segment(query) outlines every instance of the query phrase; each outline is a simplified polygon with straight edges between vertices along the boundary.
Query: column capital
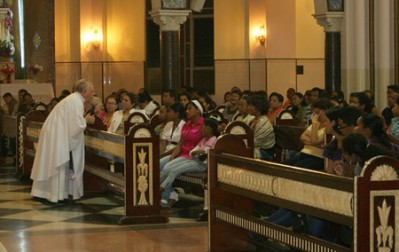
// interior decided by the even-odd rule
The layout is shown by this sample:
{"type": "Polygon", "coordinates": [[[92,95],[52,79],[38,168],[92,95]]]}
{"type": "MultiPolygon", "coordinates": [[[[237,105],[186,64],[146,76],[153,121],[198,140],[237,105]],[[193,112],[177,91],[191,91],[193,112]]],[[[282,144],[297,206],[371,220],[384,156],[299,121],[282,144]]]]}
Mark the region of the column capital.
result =
{"type": "Polygon", "coordinates": [[[342,12],[327,12],[323,14],[314,14],[313,16],[317,21],[318,24],[323,27],[325,32],[340,32],[342,28],[342,23],[344,15],[344,13],[342,12]]]}
{"type": "Polygon", "coordinates": [[[158,10],[154,11],[151,11],[150,14],[153,20],[156,24],[160,26],[160,30],[163,31],[179,31],[180,29],[180,25],[184,23],[187,19],[187,17],[191,12],[191,10],[158,10]]]}

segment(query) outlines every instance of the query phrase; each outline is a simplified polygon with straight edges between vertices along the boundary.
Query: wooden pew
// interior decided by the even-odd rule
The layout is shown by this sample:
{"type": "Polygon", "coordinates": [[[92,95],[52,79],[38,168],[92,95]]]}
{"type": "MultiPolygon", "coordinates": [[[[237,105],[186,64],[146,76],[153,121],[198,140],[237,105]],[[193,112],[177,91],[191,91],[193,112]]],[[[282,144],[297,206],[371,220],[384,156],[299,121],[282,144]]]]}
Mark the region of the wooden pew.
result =
{"type": "Polygon", "coordinates": [[[17,116],[17,141],[16,145],[17,151],[17,168],[16,177],[22,179],[30,179],[31,170],[33,165],[34,158],[36,145],[38,142],[39,137],[41,128],[47,116],[47,112],[39,110],[33,110],[25,114],[20,112],[17,116]]]}
{"type": "Polygon", "coordinates": [[[125,214],[119,221],[120,224],[161,223],[168,222],[168,218],[160,214],[160,204],[159,141],[152,128],[148,125],[143,124],[139,124],[132,127],[128,135],[119,135],[97,130],[87,129],[85,140],[86,152],[89,156],[86,160],[85,172],[91,173],[109,182],[114,183],[124,188],[125,208],[125,214]],[[124,163],[124,175],[114,173],[109,170],[107,163],[109,159],[124,163]]]}
{"type": "MultiPolygon", "coordinates": [[[[222,137],[231,141],[229,146],[227,145],[217,145],[215,144],[214,148],[226,153],[236,154],[236,143],[238,146],[239,153],[243,152],[240,147],[242,142],[243,144],[244,142],[245,156],[253,157],[254,149],[254,143],[253,132],[248,125],[240,121],[233,121],[226,126],[225,131],[222,136],[218,137],[220,138],[222,137]],[[228,135],[233,135],[234,137],[229,136],[225,137],[228,135]],[[236,139],[237,143],[234,142],[236,139]]],[[[202,192],[200,196],[204,196],[204,207],[205,211],[196,219],[199,221],[204,221],[208,219],[208,215],[207,211],[208,207],[208,196],[209,198],[208,189],[208,171],[203,172],[194,172],[186,173],[179,175],[176,179],[174,186],[179,187],[187,187],[187,185],[193,188],[198,192],[202,192]]]]}
{"type": "Polygon", "coordinates": [[[303,127],[285,125],[273,125],[275,135],[275,139],[276,143],[275,146],[276,154],[275,161],[279,163],[285,162],[283,161],[288,158],[288,152],[291,150],[296,151],[300,151],[304,145],[300,138],[301,134],[307,129],[303,127]]]}
{"type": "MultiPolygon", "coordinates": [[[[98,183],[91,177],[88,185],[87,178],[90,174],[94,175],[107,183],[114,183],[124,188],[125,204],[125,212],[123,217],[119,221],[120,224],[159,223],[164,223],[168,221],[167,217],[161,215],[160,210],[159,138],[155,134],[152,128],[148,125],[141,124],[133,126],[128,135],[119,135],[96,129],[88,127],[85,133],[86,162],[84,175],[85,183],[85,187],[94,185],[96,189],[100,188],[105,189],[104,183],[98,183]],[[109,170],[109,160],[123,163],[125,177],[119,174],[113,173],[109,170]]],[[[41,111],[33,111],[24,116],[21,115],[18,121],[20,124],[18,128],[18,133],[21,137],[20,147],[22,148],[20,154],[18,166],[21,174],[29,179],[30,175],[35,153],[34,145],[38,142],[41,128],[46,117],[41,111]]],[[[98,127],[102,127],[99,123],[98,127]]]]}
{"type": "MultiPolygon", "coordinates": [[[[254,233],[302,251],[378,251],[375,249],[388,246],[387,240],[379,244],[376,231],[385,227],[394,230],[398,230],[399,226],[398,216],[393,209],[399,209],[399,161],[389,157],[377,157],[367,162],[360,176],[353,179],[274,163],[221,153],[218,149],[210,150],[209,159],[209,184],[210,192],[209,251],[244,251],[248,249],[249,233],[254,233]],[[353,226],[354,236],[353,248],[345,247],[282,227],[257,218],[252,215],[253,206],[256,201],[264,202],[344,225],[353,226]]],[[[395,242],[399,241],[399,233],[383,233],[390,236],[395,242]]],[[[220,138],[215,145],[219,145],[224,139],[220,138]]],[[[232,143],[225,143],[226,147],[232,143]]]]}
{"type": "Polygon", "coordinates": [[[299,123],[294,113],[290,110],[282,110],[275,119],[274,124],[275,125],[281,125],[294,126],[298,126],[299,123]]]}
{"type": "Polygon", "coordinates": [[[123,122],[124,124],[124,134],[129,134],[129,131],[134,125],[142,123],[147,123],[149,122],[149,118],[144,114],[140,112],[134,112],[130,114],[127,120],[123,122]]]}

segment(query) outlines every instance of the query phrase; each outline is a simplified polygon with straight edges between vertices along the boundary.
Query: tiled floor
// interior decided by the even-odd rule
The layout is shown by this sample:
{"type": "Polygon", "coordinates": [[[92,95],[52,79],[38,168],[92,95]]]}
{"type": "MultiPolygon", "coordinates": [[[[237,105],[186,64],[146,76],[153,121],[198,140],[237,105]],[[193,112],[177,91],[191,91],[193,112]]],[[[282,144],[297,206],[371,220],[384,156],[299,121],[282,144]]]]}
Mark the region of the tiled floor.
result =
{"type": "Polygon", "coordinates": [[[194,220],[203,207],[201,199],[194,198],[178,201],[177,206],[169,210],[169,223],[165,224],[141,225],[131,225],[121,226],[117,224],[123,212],[123,200],[109,193],[105,194],[92,194],[74,202],[67,202],[63,204],[48,204],[33,200],[30,194],[31,185],[27,183],[22,183],[14,178],[12,173],[13,167],[4,167],[0,168],[0,252],[5,251],[107,251],[207,251],[207,223],[199,223],[194,220]]]}

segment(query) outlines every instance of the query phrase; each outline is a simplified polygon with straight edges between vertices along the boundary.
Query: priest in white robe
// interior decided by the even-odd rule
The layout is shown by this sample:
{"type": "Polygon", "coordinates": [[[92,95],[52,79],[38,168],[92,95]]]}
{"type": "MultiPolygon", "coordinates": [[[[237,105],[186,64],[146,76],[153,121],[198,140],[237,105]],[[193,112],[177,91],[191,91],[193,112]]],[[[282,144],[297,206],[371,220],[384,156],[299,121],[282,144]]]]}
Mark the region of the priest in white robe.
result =
{"type": "Polygon", "coordinates": [[[83,196],[84,145],[84,133],[87,123],[94,123],[94,116],[89,115],[84,118],[84,109],[83,105],[85,101],[91,101],[94,94],[94,88],[92,84],[85,80],[80,80],[75,84],[74,93],[68,96],[55,106],[45,121],[41,130],[31,175],[33,181],[32,192],[32,196],[46,199],[51,202],[57,202],[66,199],[71,195],[73,199],[77,199],[83,196]],[[70,158],[73,165],[70,166],[70,158]]]}

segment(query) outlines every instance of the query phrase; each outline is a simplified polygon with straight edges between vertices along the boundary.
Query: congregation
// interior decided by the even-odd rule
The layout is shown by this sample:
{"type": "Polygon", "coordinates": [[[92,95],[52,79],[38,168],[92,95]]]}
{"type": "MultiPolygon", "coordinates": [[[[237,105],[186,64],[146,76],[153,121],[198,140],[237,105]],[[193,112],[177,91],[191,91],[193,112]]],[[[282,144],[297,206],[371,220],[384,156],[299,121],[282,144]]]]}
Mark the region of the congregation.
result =
{"type": "MultiPolygon", "coordinates": [[[[170,209],[179,199],[179,193],[173,189],[173,182],[180,174],[191,172],[207,172],[207,153],[213,146],[219,134],[223,133],[227,124],[233,121],[242,121],[254,131],[254,158],[276,162],[282,162],[293,166],[322,171],[340,176],[354,177],[360,174],[363,166],[368,159],[378,155],[385,155],[396,157],[399,149],[399,86],[390,84],[387,88],[387,107],[381,110],[374,105],[371,92],[367,91],[351,93],[347,102],[342,92],[338,91],[329,94],[324,90],[316,87],[303,94],[292,88],[287,89],[286,98],[281,94],[273,91],[269,96],[265,91],[240,90],[236,86],[224,94],[224,104],[217,105],[207,92],[188,89],[177,94],[174,90],[162,91],[161,104],[153,100],[151,96],[144,88],[136,94],[127,90],[121,89],[102,100],[99,96],[83,103],[85,114],[94,115],[111,133],[124,134],[127,130],[124,123],[132,113],[140,113],[146,118],[158,117],[159,123],[154,130],[160,137],[160,168],[161,208],[170,209]],[[277,124],[277,118],[287,111],[295,127],[301,127],[305,129],[300,138],[304,147],[299,151],[290,151],[286,159],[278,159],[275,134],[273,126],[277,124]]],[[[20,112],[25,113],[41,105],[34,102],[31,95],[25,90],[20,90],[16,99],[9,93],[2,95],[5,103],[1,112],[6,115],[15,115],[20,112]]],[[[309,233],[317,237],[329,239],[342,245],[350,246],[351,237],[340,238],[330,233],[333,228],[337,229],[336,225],[308,216],[307,229],[309,233]]],[[[295,216],[288,209],[273,209],[271,216],[259,216],[274,223],[288,227],[294,225],[292,221],[295,216]]],[[[52,99],[50,103],[45,105],[46,113],[50,114],[60,101],[72,93],[65,89],[59,97],[52,99]]],[[[1,156],[5,157],[7,148],[2,143],[1,156]]]]}

